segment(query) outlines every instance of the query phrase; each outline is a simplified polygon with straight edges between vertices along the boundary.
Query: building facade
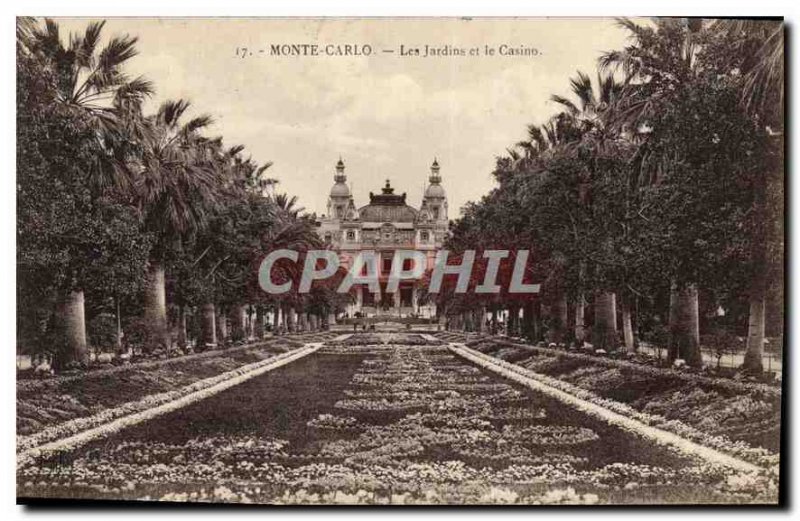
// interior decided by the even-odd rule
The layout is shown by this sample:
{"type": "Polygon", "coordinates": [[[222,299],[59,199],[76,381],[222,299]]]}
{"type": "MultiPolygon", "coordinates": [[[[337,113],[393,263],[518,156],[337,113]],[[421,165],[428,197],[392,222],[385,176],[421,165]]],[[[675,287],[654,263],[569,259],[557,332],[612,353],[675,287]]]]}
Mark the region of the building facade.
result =
{"type": "Polygon", "coordinates": [[[386,287],[395,250],[417,250],[425,253],[427,264],[426,269],[432,269],[436,254],[442,246],[448,233],[448,207],[446,194],[442,184],[439,162],[434,159],[422,200],[417,207],[409,205],[406,199],[406,193],[397,194],[388,179],[380,193],[369,193],[369,204],[357,207],[347,182],[344,162],[340,159],[335,167],[334,184],[329,194],[327,212],[318,222],[318,231],[323,240],[337,252],[342,266],[349,268],[360,251],[374,251],[379,258],[379,278],[381,290],[380,294],[373,294],[366,285],[356,286],[356,301],[346,309],[349,316],[407,317],[414,316],[428,318],[436,315],[435,304],[420,304],[414,280],[401,281],[398,292],[388,293],[386,287]]]}

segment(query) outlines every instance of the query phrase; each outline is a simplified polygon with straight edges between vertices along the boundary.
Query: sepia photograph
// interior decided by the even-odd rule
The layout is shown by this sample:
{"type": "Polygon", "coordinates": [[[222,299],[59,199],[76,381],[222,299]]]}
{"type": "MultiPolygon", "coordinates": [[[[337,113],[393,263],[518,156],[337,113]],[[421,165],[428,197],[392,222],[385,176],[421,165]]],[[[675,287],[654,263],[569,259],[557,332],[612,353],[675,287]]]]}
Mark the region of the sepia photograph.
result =
{"type": "Polygon", "coordinates": [[[614,17],[16,17],[16,24],[16,246],[16,502],[23,505],[147,504],[604,506],[731,505],[779,506],[785,502],[784,386],[786,283],[784,18],[614,17]]]}

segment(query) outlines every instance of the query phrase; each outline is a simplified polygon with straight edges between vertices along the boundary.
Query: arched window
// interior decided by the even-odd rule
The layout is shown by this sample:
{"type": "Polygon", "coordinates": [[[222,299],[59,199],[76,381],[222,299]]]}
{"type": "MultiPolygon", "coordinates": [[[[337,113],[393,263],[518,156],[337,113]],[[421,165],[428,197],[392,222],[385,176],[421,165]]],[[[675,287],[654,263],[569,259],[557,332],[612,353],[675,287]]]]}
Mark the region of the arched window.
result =
{"type": "Polygon", "coordinates": [[[439,218],[439,209],[438,207],[434,207],[432,211],[433,213],[433,218],[434,220],[438,220],[439,218]]]}
{"type": "Polygon", "coordinates": [[[348,241],[355,241],[355,232],[352,230],[348,230],[346,236],[348,241]]]}

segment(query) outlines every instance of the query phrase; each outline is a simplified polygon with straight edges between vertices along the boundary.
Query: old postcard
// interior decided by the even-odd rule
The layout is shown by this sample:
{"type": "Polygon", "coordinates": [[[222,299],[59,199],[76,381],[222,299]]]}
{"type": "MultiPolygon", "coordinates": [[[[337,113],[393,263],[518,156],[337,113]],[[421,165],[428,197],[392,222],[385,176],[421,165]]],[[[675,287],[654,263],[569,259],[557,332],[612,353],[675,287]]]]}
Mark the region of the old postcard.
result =
{"type": "Polygon", "coordinates": [[[16,475],[18,503],[77,500],[318,505],[558,505],[779,504],[784,320],[784,31],[782,19],[616,18],[20,18],[16,19],[17,287],[16,475]]]}

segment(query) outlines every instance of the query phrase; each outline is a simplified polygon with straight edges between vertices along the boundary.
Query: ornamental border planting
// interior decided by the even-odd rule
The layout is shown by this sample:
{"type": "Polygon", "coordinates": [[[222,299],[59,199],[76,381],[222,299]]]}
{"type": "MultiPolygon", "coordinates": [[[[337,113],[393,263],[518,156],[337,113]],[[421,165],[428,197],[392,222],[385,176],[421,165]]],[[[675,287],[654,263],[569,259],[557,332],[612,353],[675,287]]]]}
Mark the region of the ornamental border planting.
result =
{"type": "Polygon", "coordinates": [[[505,339],[496,339],[484,336],[477,339],[477,341],[491,341],[498,345],[537,352],[548,355],[562,356],[579,360],[586,361],[610,367],[623,368],[648,374],[661,376],[668,375],[692,383],[700,383],[719,388],[736,392],[745,391],[756,391],[772,397],[782,397],[782,387],[755,382],[741,382],[721,377],[713,377],[700,374],[687,373],[670,368],[662,367],[655,367],[640,363],[624,360],[612,359],[590,354],[573,352],[543,347],[505,339]]]}
{"type": "Polygon", "coordinates": [[[323,343],[310,343],[301,348],[274,356],[213,377],[201,380],[178,390],[146,397],[141,400],[110,409],[96,415],[71,421],[23,438],[17,442],[17,467],[23,466],[38,457],[57,452],[69,451],[94,439],[111,434],[128,427],[192,404],[265,373],[316,352],[323,343]]]}
{"type": "MultiPolygon", "coordinates": [[[[684,438],[677,434],[645,423],[629,414],[628,408],[622,404],[598,397],[594,394],[571,385],[481,353],[462,344],[451,343],[448,347],[451,351],[485,369],[489,370],[554,398],[583,412],[655,442],[660,445],[665,445],[685,454],[698,457],[712,464],[721,465],[745,472],[759,472],[766,469],[758,465],[748,462],[715,449],[684,438]]],[[[642,416],[641,412],[634,416],[642,416]]]]}

